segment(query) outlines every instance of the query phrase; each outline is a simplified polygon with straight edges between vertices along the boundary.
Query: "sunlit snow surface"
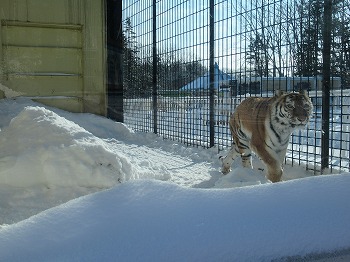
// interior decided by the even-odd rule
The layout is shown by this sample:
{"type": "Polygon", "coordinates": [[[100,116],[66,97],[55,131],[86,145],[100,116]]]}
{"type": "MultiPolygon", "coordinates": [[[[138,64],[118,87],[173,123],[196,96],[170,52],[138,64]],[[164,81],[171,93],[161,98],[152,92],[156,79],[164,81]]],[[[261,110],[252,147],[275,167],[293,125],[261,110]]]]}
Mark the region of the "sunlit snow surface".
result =
{"type": "Polygon", "coordinates": [[[125,125],[92,114],[75,114],[43,106],[24,99],[0,101],[0,241],[0,261],[60,261],[64,260],[91,261],[267,261],[276,258],[331,251],[350,247],[350,175],[314,176],[297,167],[286,167],[284,179],[289,181],[276,184],[268,183],[262,171],[243,169],[236,163],[231,173],[225,176],[220,175],[220,168],[216,149],[189,148],[160,138],[153,134],[134,133],[125,125]]]}

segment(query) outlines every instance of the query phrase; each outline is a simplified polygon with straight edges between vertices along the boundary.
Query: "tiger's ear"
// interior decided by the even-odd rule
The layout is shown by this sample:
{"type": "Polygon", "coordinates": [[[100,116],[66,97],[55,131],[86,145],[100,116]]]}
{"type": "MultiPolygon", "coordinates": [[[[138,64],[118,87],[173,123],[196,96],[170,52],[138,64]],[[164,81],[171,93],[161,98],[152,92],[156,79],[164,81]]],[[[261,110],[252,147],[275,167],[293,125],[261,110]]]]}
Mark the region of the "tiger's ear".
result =
{"type": "Polygon", "coordinates": [[[279,97],[285,94],[285,92],[281,90],[277,90],[275,94],[275,96],[279,97]]]}
{"type": "Polygon", "coordinates": [[[301,90],[298,92],[302,95],[306,96],[307,98],[308,95],[307,90],[303,89],[305,90],[301,90]]]}

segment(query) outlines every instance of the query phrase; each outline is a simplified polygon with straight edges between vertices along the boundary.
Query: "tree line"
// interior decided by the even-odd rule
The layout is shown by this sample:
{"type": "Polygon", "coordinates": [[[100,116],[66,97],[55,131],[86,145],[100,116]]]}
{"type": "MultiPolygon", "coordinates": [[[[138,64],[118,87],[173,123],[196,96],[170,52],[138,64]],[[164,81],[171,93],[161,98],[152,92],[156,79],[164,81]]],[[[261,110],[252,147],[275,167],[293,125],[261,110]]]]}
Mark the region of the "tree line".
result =
{"type": "MultiPolygon", "coordinates": [[[[246,45],[244,52],[244,58],[240,70],[241,74],[264,77],[271,76],[275,77],[292,76],[311,76],[322,75],[322,56],[324,20],[324,2],[329,0],[314,0],[276,1],[272,9],[267,0],[263,5],[261,0],[253,0],[251,1],[234,1],[229,7],[240,13],[242,26],[245,30],[244,34],[246,45]]],[[[139,44],[130,18],[126,18],[123,27],[123,41],[124,45],[123,66],[123,82],[126,96],[148,96],[152,94],[153,80],[153,61],[152,46],[144,47],[139,44]]],[[[156,58],[158,91],[177,90],[186,84],[206,73],[208,69],[195,54],[186,53],[179,46],[179,51],[172,47],[165,50],[158,49],[156,58]]],[[[333,0],[332,20],[331,76],[341,76],[343,86],[350,87],[350,0],[333,0]]]]}
{"type": "Polygon", "coordinates": [[[248,21],[255,21],[255,24],[247,23],[251,32],[249,41],[248,50],[246,58],[250,66],[252,73],[256,76],[311,76],[322,75],[322,55],[324,27],[324,12],[332,12],[331,51],[331,75],[342,77],[343,84],[349,87],[350,77],[350,0],[332,0],[332,10],[324,10],[324,1],[331,1],[329,0],[298,0],[293,2],[281,1],[281,4],[276,6],[274,12],[278,13],[279,19],[264,16],[264,6],[262,12],[250,13],[244,18],[248,21]]]}
{"type": "MultiPolygon", "coordinates": [[[[124,44],[123,63],[123,82],[125,93],[128,97],[137,96],[142,96],[146,97],[152,95],[153,83],[153,55],[151,47],[140,47],[136,40],[136,36],[130,18],[126,18],[124,22],[123,39],[124,44]]],[[[207,68],[201,62],[196,59],[189,59],[189,55],[176,51],[171,48],[168,50],[159,50],[156,56],[157,68],[157,88],[160,93],[164,93],[177,90],[187,83],[192,81],[206,72],[207,68]]]]}

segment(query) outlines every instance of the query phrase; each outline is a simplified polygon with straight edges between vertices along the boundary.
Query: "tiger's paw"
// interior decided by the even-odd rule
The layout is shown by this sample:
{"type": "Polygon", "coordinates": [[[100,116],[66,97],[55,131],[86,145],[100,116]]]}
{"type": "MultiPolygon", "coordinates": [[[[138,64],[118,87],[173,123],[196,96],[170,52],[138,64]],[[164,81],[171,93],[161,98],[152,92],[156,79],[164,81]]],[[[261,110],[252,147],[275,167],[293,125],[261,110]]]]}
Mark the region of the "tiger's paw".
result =
{"type": "Polygon", "coordinates": [[[231,168],[222,167],[221,171],[223,174],[224,175],[228,174],[231,170],[231,168]]]}
{"type": "Polygon", "coordinates": [[[221,171],[224,175],[228,174],[231,170],[230,165],[230,163],[225,163],[225,161],[227,157],[221,156],[219,158],[220,162],[221,160],[222,166],[221,171]]]}

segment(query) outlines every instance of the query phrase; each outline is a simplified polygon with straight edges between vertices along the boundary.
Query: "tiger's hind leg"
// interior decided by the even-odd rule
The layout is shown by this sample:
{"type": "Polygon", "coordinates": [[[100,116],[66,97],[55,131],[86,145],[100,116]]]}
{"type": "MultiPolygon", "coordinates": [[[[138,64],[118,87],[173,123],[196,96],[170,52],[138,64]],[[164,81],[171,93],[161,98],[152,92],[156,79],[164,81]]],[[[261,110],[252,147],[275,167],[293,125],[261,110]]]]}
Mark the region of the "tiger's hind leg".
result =
{"type": "MultiPolygon", "coordinates": [[[[242,165],[243,167],[253,169],[251,160],[252,152],[249,145],[249,141],[245,138],[247,137],[245,135],[244,138],[241,138],[241,136],[237,142],[237,145],[238,151],[241,157],[242,165]]],[[[241,133],[243,134],[242,130],[241,133]]]]}
{"type": "Polygon", "coordinates": [[[228,154],[224,157],[225,156],[220,156],[220,161],[221,159],[222,165],[221,172],[225,175],[229,173],[231,170],[231,166],[233,162],[236,157],[240,156],[240,154],[237,149],[235,144],[232,144],[232,146],[228,154]]]}

